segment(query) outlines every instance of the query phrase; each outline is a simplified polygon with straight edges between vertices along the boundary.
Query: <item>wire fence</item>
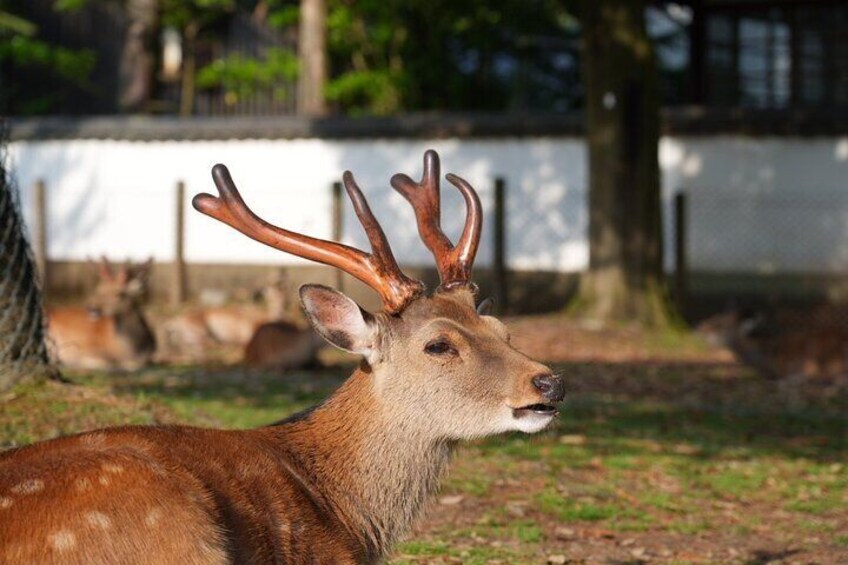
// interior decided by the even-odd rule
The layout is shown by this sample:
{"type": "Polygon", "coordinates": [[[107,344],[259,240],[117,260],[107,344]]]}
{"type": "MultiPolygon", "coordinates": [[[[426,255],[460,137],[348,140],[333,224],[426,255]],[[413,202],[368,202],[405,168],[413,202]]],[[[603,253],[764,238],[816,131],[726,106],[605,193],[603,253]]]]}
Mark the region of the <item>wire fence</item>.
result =
{"type": "MultiPolygon", "coordinates": [[[[58,376],[50,361],[45,341],[45,327],[40,288],[31,249],[25,234],[16,186],[6,166],[5,154],[0,151],[0,390],[4,390],[18,381],[28,377],[58,376]]],[[[5,137],[0,131],[0,146],[5,137]]]]}
{"type": "Polygon", "coordinates": [[[685,244],[690,294],[687,306],[699,318],[708,317],[699,327],[732,348],[743,359],[774,378],[796,375],[837,377],[846,383],[848,378],[848,194],[811,189],[808,194],[784,195],[692,191],[687,195],[685,244]]]}

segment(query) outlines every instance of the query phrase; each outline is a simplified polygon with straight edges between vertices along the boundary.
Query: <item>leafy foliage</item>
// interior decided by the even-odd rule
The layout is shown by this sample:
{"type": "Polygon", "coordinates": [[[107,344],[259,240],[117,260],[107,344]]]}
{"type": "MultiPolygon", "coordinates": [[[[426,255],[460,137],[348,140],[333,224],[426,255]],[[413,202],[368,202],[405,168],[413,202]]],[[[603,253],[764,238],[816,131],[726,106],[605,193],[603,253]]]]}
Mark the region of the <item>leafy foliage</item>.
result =
{"type": "Polygon", "coordinates": [[[171,26],[182,30],[194,23],[201,25],[207,24],[227,14],[233,13],[237,6],[237,0],[161,0],[160,5],[162,24],[166,26],[171,26]]]}
{"type": "Polygon", "coordinates": [[[549,0],[500,0],[496,2],[477,0],[459,3],[442,0],[431,1],[329,0],[327,20],[331,78],[325,94],[343,112],[355,114],[391,114],[407,110],[443,110],[568,109],[580,100],[575,53],[578,29],[566,3],[549,0]]]}
{"type": "Polygon", "coordinates": [[[224,89],[227,100],[234,103],[240,98],[248,97],[261,90],[271,90],[275,99],[282,99],[286,94],[280,83],[293,80],[297,74],[298,62],[295,54],[280,48],[267,49],[264,59],[248,57],[238,54],[232,54],[214,61],[200,70],[197,76],[197,83],[200,88],[220,87],[224,89]]]}
{"type": "MultiPolygon", "coordinates": [[[[328,77],[325,94],[333,112],[351,115],[390,115],[410,111],[567,111],[584,105],[578,54],[580,29],[575,0],[367,0],[327,0],[328,77]]],[[[220,91],[229,105],[257,94],[280,100],[298,73],[292,41],[299,23],[299,0],[158,0],[158,26],[176,29],[182,38],[183,63],[188,70],[190,93],[196,88],[220,91]],[[237,16],[265,34],[261,41],[232,36],[237,16]]],[[[114,52],[105,52],[104,44],[91,41],[101,56],[98,60],[93,51],[54,45],[38,35],[35,26],[19,15],[34,13],[25,0],[0,0],[0,34],[5,62],[14,57],[29,68],[51,66],[48,72],[72,81],[81,89],[103,88],[101,75],[117,75],[118,69],[101,69],[104,63],[115,64],[114,52]],[[20,38],[14,46],[4,40],[13,33],[20,38]]],[[[101,9],[104,5],[131,7],[127,0],[52,0],[52,9],[62,13],[101,9]]],[[[172,104],[184,94],[165,80],[159,84],[158,100],[172,104]]],[[[667,25],[657,42],[678,42],[683,28],[667,25]]],[[[678,69],[669,89],[679,91],[682,71],[678,69]]],[[[15,96],[32,107],[33,98],[28,90],[15,96]]]]}
{"type": "MultiPolygon", "coordinates": [[[[94,51],[90,49],[74,49],[52,43],[40,38],[38,26],[32,22],[12,12],[7,6],[8,2],[0,1],[0,62],[15,75],[19,71],[43,76],[46,81],[63,81],[73,86],[85,89],[90,86],[88,81],[97,59],[94,51]]],[[[36,92],[28,91],[28,96],[14,96],[21,87],[17,81],[11,81],[0,101],[5,109],[7,99],[16,99],[20,101],[19,105],[8,109],[12,112],[25,114],[40,113],[48,110],[62,94],[61,89],[51,88],[36,92]]],[[[71,10],[83,4],[86,0],[58,0],[54,6],[56,10],[71,10]]]]}

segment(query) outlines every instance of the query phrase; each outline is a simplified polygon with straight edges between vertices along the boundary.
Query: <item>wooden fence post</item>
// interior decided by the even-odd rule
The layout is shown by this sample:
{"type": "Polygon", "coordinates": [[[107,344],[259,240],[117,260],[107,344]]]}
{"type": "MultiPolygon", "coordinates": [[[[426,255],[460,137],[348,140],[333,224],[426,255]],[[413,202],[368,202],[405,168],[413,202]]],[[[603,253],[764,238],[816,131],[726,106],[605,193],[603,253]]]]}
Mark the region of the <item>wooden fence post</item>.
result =
{"type": "Polygon", "coordinates": [[[499,314],[505,314],[508,310],[508,275],[506,261],[506,190],[505,181],[501,176],[495,179],[494,192],[494,226],[493,235],[494,239],[493,276],[493,291],[496,309],[499,314]]]}
{"type": "Polygon", "coordinates": [[[34,189],[35,216],[34,237],[34,250],[36,263],[36,267],[41,279],[41,287],[43,292],[46,292],[48,287],[48,263],[47,248],[48,244],[47,237],[47,209],[46,186],[44,180],[40,179],[35,182],[34,189]]]}
{"type": "Polygon", "coordinates": [[[185,183],[179,180],[176,185],[175,254],[173,268],[172,295],[172,304],[179,305],[185,301],[187,292],[185,259],[184,254],[185,226],[185,183]]]}
{"type": "Polygon", "coordinates": [[[675,248],[675,270],[674,277],[675,299],[679,313],[684,316],[688,297],[687,232],[688,226],[687,209],[688,203],[686,193],[681,190],[676,193],[674,199],[674,226],[675,248]]]}
{"type": "MultiPolygon", "coordinates": [[[[332,203],[331,207],[332,239],[334,241],[340,242],[343,236],[343,223],[344,219],[343,212],[342,182],[334,182],[332,185],[332,203]]],[[[342,271],[339,269],[334,269],[336,280],[335,285],[338,291],[343,291],[344,280],[342,271]]]]}

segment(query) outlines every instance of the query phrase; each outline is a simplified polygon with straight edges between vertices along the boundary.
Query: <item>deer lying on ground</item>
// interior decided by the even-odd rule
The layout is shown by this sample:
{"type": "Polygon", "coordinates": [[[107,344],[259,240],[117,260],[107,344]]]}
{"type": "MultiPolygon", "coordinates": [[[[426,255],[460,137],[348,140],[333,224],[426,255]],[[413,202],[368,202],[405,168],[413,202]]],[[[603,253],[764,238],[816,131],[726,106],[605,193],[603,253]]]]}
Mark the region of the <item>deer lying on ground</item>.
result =
{"type": "Polygon", "coordinates": [[[303,328],[289,320],[277,320],[260,325],[245,347],[243,361],[246,366],[254,368],[286,370],[307,367],[316,363],[317,359],[316,355],[325,343],[322,337],[310,328],[303,328]]]}
{"type": "Polygon", "coordinates": [[[48,334],[55,347],[55,354],[61,364],[72,368],[90,370],[114,369],[131,370],[139,368],[150,362],[156,347],[155,338],[142,311],[140,302],[146,291],[148,273],[151,261],[135,266],[126,263],[115,271],[104,256],[98,266],[98,282],[86,307],[65,307],[48,310],[48,334]]]}
{"type": "Polygon", "coordinates": [[[170,318],[163,325],[163,340],[169,349],[184,352],[199,353],[211,345],[219,344],[245,346],[261,325],[282,318],[285,313],[285,290],[282,280],[278,277],[266,284],[260,291],[264,302],[264,306],[236,304],[198,308],[170,318]]]}
{"type": "Polygon", "coordinates": [[[286,275],[282,270],[275,281],[280,294],[278,301],[279,318],[259,325],[244,348],[243,363],[250,368],[271,369],[282,371],[318,365],[317,353],[327,343],[311,328],[303,317],[286,311],[286,275]]]}
{"type": "Polygon", "coordinates": [[[843,379],[848,375],[848,324],[845,310],[833,306],[808,309],[802,311],[778,310],[767,312],[745,312],[735,309],[710,317],[699,324],[696,330],[712,343],[725,346],[732,351],[739,361],[756,369],[765,377],[775,379],[789,377],[837,377],[843,379]]]}
{"type": "Polygon", "coordinates": [[[371,253],[278,228],[257,217],[244,203],[226,168],[218,164],[212,171],[220,196],[198,194],[192,203],[198,210],[271,247],[344,270],[372,287],[382,297],[384,311],[372,315],[340,292],[315,284],[300,288],[301,303],[317,332],[333,345],[362,356],[361,364],[338,390],[320,405],[263,429],[226,431],[180,426],[112,428],[44,442],[0,455],[0,561],[12,563],[373,563],[384,559],[434,494],[458,441],[511,431],[538,432],[554,421],[564,384],[549,368],[526,357],[510,345],[508,331],[499,320],[475,311],[475,287],[470,278],[481,227],[481,204],[471,185],[451,174],[446,178],[461,192],[468,208],[465,227],[455,247],[440,229],[439,163],[436,153],[427,151],[422,182],[397,174],[390,184],[413,204],[421,237],[435,257],[442,284],[429,296],[421,283],[401,273],[384,234],[349,171],[343,182],[371,243],[371,253]]]}

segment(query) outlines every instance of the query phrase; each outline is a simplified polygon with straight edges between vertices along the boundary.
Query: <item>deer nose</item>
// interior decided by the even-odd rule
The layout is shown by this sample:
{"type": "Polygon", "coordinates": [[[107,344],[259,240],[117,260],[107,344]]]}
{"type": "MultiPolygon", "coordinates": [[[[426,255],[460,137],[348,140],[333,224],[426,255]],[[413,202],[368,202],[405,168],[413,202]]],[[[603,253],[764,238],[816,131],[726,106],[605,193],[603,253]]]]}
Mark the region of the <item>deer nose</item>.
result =
{"type": "Polygon", "coordinates": [[[532,382],[535,387],[541,395],[552,402],[559,402],[563,400],[565,395],[565,389],[563,381],[560,376],[549,374],[544,374],[533,377],[532,382]]]}

